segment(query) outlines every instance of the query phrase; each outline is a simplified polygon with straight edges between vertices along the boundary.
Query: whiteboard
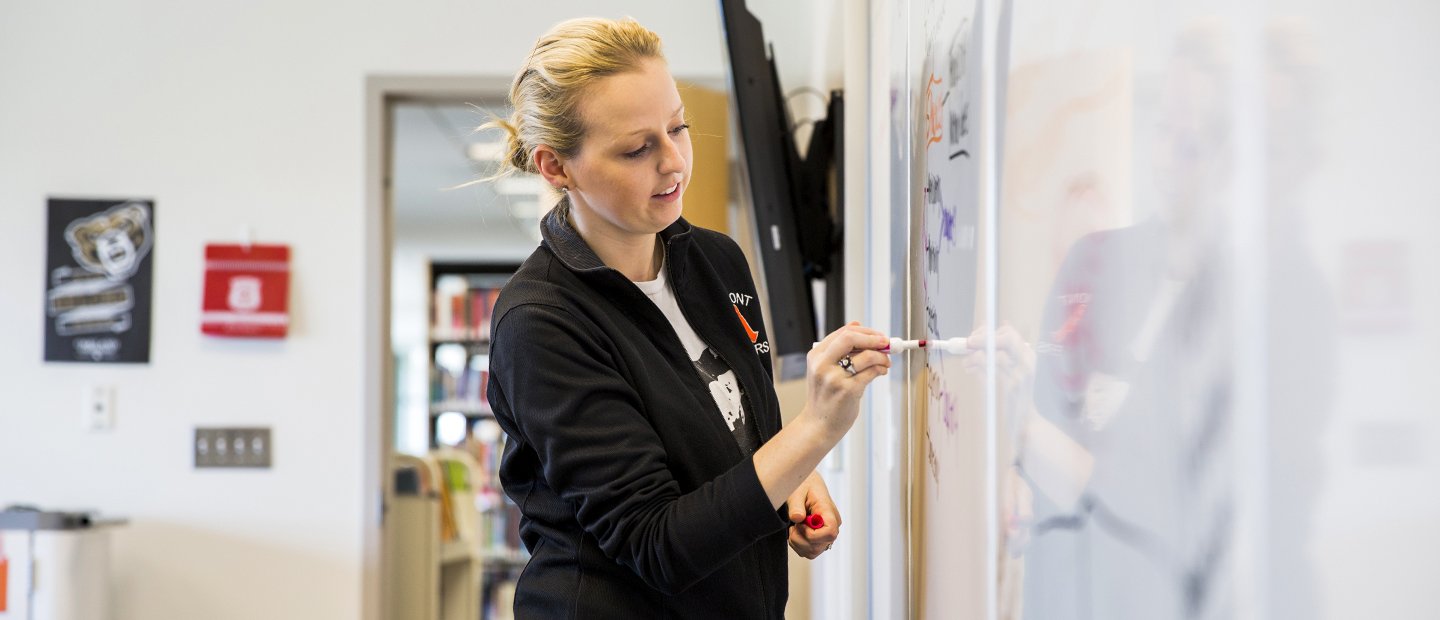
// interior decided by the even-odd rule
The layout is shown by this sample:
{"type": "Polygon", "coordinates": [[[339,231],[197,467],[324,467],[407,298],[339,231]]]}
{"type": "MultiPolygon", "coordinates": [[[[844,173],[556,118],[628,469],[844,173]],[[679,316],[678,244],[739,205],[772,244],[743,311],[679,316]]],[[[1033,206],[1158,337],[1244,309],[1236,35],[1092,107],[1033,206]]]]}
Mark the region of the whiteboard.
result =
{"type": "MultiPolygon", "coordinates": [[[[904,86],[906,113],[892,115],[907,122],[894,130],[909,139],[896,159],[904,166],[892,178],[908,182],[912,239],[910,338],[936,339],[966,336],[983,323],[986,298],[983,284],[984,168],[984,114],[988,113],[982,73],[984,18],[981,2],[915,2],[911,7],[904,86]]],[[[983,370],[966,366],[963,358],[931,351],[924,353],[912,373],[911,451],[913,467],[911,506],[914,511],[912,565],[916,573],[913,606],[922,617],[984,617],[989,602],[988,561],[994,540],[987,477],[989,431],[983,370]]]]}
{"type": "Polygon", "coordinates": [[[890,51],[891,197],[910,213],[910,226],[894,236],[909,243],[907,338],[974,336],[986,345],[966,355],[912,354],[907,365],[910,614],[925,618],[1139,619],[1429,617],[1440,556],[1440,494],[1426,492],[1440,479],[1435,374],[1440,368],[1440,247],[1433,243],[1440,126],[1424,121],[1439,101],[1440,23],[1431,4],[1390,2],[1358,9],[1349,3],[1284,1],[1265,5],[1175,5],[1134,0],[986,2],[899,0],[890,51]],[[968,101],[976,124],[964,136],[950,119],[968,101]]]}
{"type": "MultiPolygon", "coordinates": [[[[1229,229],[1226,167],[1170,160],[1197,148],[1208,162],[1224,161],[1224,100],[1196,98],[1193,83],[1152,86],[1173,94],[1143,102],[1150,116],[1138,114],[1134,42],[1065,48],[1030,27],[1043,4],[1022,5],[1021,29],[1011,33],[1008,20],[986,20],[984,3],[920,2],[910,8],[910,52],[906,58],[908,176],[913,238],[911,336],[934,339],[969,336],[984,347],[961,356],[930,350],[913,375],[912,488],[915,607],[920,617],[1069,618],[1220,618],[1235,611],[1234,545],[1238,545],[1235,470],[1231,307],[1219,302],[1236,288],[1222,234],[1229,229]],[[1170,190],[1168,206],[1137,210],[1135,168],[1142,153],[1150,157],[1147,179],[1170,190]],[[1152,128],[1165,104],[1171,105],[1171,134],[1152,128]]],[[[1188,49],[1186,79],[1205,80],[1204,41],[1188,49]]]]}

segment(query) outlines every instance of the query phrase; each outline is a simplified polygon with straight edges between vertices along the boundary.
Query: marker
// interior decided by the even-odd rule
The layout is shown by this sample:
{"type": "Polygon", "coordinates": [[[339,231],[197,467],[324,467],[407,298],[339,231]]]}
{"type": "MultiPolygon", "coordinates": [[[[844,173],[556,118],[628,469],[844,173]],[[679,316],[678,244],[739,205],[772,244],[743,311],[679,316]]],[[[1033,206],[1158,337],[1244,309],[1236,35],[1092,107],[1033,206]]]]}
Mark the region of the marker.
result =
{"type": "MultiPolygon", "coordinates": [[[[965,354],[970,352],[965,336],[941,340],[928,340],[924,339],[914,340],[906,340],[898,338],[891,338],[890,343],[886,348],[878,349],[880,352],[893,354],[918,349],[935,349],[946,353],[957,354],[965,354]]],[[[817,347],[822,343],[816,342],[812,346],[817,347]]]]}
{"type": "Polygon", "coordinates": [[[820,514],[817,513],[808,515],[808,516],[802,521],[812,529],[820,529],[824,527],[825,523],[823,518],[820,514]]]}
{"type": "Polygon", "coordinates": [[[882,351],[891,353],[902,352],[919,349],[936,349],[946,353],[959,354],[968,353],[967,339],[961,337],[940,340],[904,340],[897,338],[891,338],[890,346],[882,351]]]}

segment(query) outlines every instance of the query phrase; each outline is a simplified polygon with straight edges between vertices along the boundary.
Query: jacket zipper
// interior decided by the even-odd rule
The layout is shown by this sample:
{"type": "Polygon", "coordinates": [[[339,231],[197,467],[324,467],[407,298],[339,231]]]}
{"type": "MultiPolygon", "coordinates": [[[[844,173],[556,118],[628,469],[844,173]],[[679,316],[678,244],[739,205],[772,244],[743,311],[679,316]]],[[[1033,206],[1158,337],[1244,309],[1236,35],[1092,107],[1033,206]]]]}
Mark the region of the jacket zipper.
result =
{"type": "MultiPolygon", "coordinates": [[[[719,348],[711,345],[707,340],[706,345],[720,357],[735,374],[737,383],[741,388],[742,406],[750,412],[755,428],[757,438],[762,445],[765,440],[758,418],[758,412],[752,404],[750,400],[749,390],[743,389],[738,368],[725,355],[719,348]]],[[[680,295],[676,294],[677,305],[685,319],[693,328],[696,324],[688,313],[680,295]]],[[[667,272],[667,278],[673,290],[674,283],[676,282],[673,263],[667,259],[664,264],[667,272]]],[[[674,339],[678,344],[680,341],[672,326],[670,331],[674,335],[674,339]]],[[[665,246],[668,257],[670,243],[666,242],[665,246]]],[[[717,404],[714,409],[717,414],[721,413],[717,404]]],[[[684,349],[683,342],[679,348],[684,349]]]]}
{"type": "MultiPolygon", "coordinates": [[[[740,379],[740,371],[720,349],[707,343],[707,347],[711,348],[735,374],[737,383],[741,388],[742,406],[747,408],[750,413],[759,443],[763,445],[766,440],[758,418],[759,412],[752,403],[750,390],[745,389],[740,379]]],[[[766,584],[773,580],[767,563],[768,558],[764,557],[763,549],[759,555],[752,555],[751,562],[759,579],[758,588],[762,594],[762,614],[768,614],[774,605],[766,584]]],[[[668,260],[670,245],[668,240],[665,244],[667,256],[664,266],[673,293],[674,283],[678,282],[672,261],[668,260]]],[[[696,325],[686,307],[685,301],[677,291],[675,295],[681,314],[692,327],[696,325]]],[[[667,323],[672,339],[683,351],[684,347],[673,327],[667,323]]],[[[705,400],[713,405],[714,414],[721,413],[711,397],[705,400]]]]}
{"type": "MultiPolygon", "coordinates": [[[[742,407],[747,408],[750,413],[759,444],[763,445],[765,438],[758,419],[759,413],[752,404],[750,398],[750,390],[745,389],[740,379],[740,371],[720,349],[711,345],[707,341],[705,345],[715,352],[735,374],[737,385],[741,386],[742,407]]],[[[772,606],[771,596],[766,584],[772,580],[762,548],[758,554],[751,554],[751,563],[759,579],[758,589],[762,594],[762,614],[768,614],[772,606]]],[[[677,306],[685,319],[693,328],[696,324],[687,310],[682,296],[676,293],[677,306]]],[[[668,279],[674,293],[674,283],[678,282],[672,262],[667,259],[665,265],[668,279]]],[[[684,347],[673,327],[669,326],[673,339],[683,352],[684,347]]],[[[712,404],[714,413],[720,414],[719,407],[712,398],[706,400],[712,404]]],[[[665,245],[667,256],[670,248],[668,241],[665,245]]],[[[742,458],[753,456],[741,454],[742,458]]],[[[736,447],[738,452],[739,447],[737,442],[736,447]]]]}

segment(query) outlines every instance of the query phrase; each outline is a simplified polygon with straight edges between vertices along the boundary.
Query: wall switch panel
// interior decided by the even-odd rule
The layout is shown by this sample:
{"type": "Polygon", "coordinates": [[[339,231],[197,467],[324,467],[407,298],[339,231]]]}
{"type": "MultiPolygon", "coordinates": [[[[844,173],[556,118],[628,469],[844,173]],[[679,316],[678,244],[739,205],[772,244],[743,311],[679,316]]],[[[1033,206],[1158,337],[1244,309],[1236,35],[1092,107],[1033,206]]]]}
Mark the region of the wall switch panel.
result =
{"type": "Polygon", "coordinates": [[[112,430],[114,423],[114,397],[115,391],[112,385],[91,385],[84,388],[82,404],[82,425],[85,430],[91,432],[104,432],[112,430]]]}
{"type": "Polygon", "coordinates": [[[272,448],[271,429],[267,427],[238,427],[210,428],[196,427],[193,442],[194,468],[270,468],[272,460],[272,448]]]}

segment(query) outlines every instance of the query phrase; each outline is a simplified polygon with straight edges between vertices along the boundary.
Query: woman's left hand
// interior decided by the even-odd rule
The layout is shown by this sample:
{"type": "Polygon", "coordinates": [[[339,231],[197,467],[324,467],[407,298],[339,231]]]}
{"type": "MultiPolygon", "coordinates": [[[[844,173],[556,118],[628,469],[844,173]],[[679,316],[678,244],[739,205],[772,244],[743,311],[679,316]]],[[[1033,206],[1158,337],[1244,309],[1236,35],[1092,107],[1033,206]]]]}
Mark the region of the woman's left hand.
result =
{"type": "Polygon", "coordinates": [[[841,520],[838,510],[828,492],[828,488],[818,472],[812,472],[808,477],[787,500],[790,521],[795,524],[789,530],[789,544],[796,553],[802,557],[813,560],[830,548],[838,537],[841,520]],[[823,527],[813,530],[804,522],[807,516],[812,514],[819,514],[824,520],[823,527]]]}

